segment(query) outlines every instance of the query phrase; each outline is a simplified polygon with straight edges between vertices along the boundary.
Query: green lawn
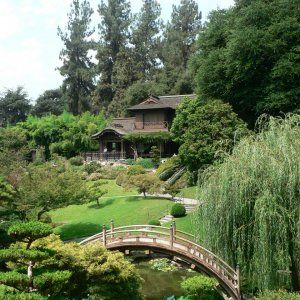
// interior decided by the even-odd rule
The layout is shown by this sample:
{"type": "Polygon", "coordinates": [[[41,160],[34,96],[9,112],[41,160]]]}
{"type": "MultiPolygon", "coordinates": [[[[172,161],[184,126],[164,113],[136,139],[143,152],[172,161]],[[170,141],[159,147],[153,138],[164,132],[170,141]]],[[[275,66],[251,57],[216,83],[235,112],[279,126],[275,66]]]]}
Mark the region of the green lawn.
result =
{"type": "Polygon", "coordinates": [[[178,194],[178,196],[186,198],[196,199],[197,197],[197,186],[193,186],[191,187],[187,187],[182,189],[178,194]]]}
{"type": "MultiPolygon", "coordinates": [[[[116,196],[123,196],[134,195],[138,195],[138,193],[137,191],[133,189],[129,190],[125,190],[121,187],[116,184],[115,180],[101,179],[100,182],[105,182],[105,184],[101,186],[102,191],[103,190],[107,190],[107,194],[104,195],[103,198],[111,197],[116,196]]],[[[91,183],[92,185],[92,182],[91,183]]]]}
{"type": "Polygon", "coordinates": [[[55,223],[60,223],[64,224],[56,228],[56,232],[60,234],[62,239],[69,239],[92,235],[100,231],[103,224],[107,224],[109,227],[110,220],[114,220],[116,226],[139,224],[148,224],[149,221],[153,219],[158,219],[165,214],[169,213],[172,202],[167,200],[152,198],[134,197],[129,196],[125,197],[114,197],[103,199],[100,207],[93,203],[81,205],[72,205],[65,208],[59,209],[51,212],[52,221],[55,223]]]}
{"type": "MultiPolygon", "coordinates": [[[[59,225],[55,230],[64,240],[88,236],[96,233],[102,230],[102,225],[106,224],[108,227],[112,218],[117,226],[139,224],[148,224],[149,220],[158,219],[166,214],[169,214],[172,202],[164,199],[136,197],[138,191],[134,190],[126,191],[115,183],[115,180],[100,180],[106,183],[100,188],[107,190],[107,194],[104,195],[99,208],[95,203],[90,203],[82,205],[73,205],[50,212],[51,217],[53,222],[59,225]]],[[[184,217],[176,219],[177,228],[183,231],[192,232],[192,218],[190,214],[184,217]]],[[[191,187],[181,190],[184,197],[194,198],[196,187],[191,187]]]]}

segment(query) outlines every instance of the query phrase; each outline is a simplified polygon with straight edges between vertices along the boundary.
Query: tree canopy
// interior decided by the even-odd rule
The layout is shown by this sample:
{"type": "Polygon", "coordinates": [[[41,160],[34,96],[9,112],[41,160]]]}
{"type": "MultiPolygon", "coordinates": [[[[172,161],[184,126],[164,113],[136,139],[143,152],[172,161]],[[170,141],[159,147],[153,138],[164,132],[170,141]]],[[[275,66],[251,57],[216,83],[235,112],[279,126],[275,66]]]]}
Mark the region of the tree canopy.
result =
{"type": "Polygon", "coordinates": [[[30,101],[27,94],[22,87],[18,87],[15,89],[9,89],[5,90],[3,94],[0,97],[0,126],[13,125],[21,121],[24,121],[29,114],[31,107],[30,101]]]}
{"type": "Polygon", "coordinates": [[[247,129],[245,123],[234,113],[229,105],[219,100],[213,100],[206,102],[200,100],[196,98],[192,99],[186,98],[178,107],[176,116],[172,125],[171,132],[174,140],[180,143],[179,156],[184,165],[192,172],[205,168],[223,155],[231,150],[234,144],[240,137],[247,133],[247,129]]]}
{"type": "Polygon", "coordinates": [[[198,42],[198,50],[195,55],[192,63],[196,76],[198,91],[206,98],[215,98],[220,99],[231,104],[235,112],[252,126],[260,114],[265,113],[278,116],[281,112],[290,112],[299,107],[300,92],[299,87],[300,74],[299,53],[300,32],[299,21],[299,10],[295,1],[277,0],[268,1],[263,0],[255,1],[237,1],[234,7],[230,9],[213,11],[209,16],[208,20],[200,32],[198,42]]]}
{"type": "Polygon", "coordinates": [[[228,156],[223,163],[208,170],[200,182],[199,197],[205,204],[200,208],[198,218],[206,232],[204,241],[206,245],[233,266],[240,265],[244,280],[245,286],[252,290],[269,290],[281,288],[293,289],[299,291],[300,260],[299,237],[300,208],[299,197],[300,175],[299,171],[300,133],[300,115],[290,115],[283,119],[270,118],[269,123],[263,123],[262,130],[258,135],[245,138],[234,149],[232,155],[228,156]]]}
{"type": "Polygon", "coordinates": [[[63,63],[61,67],[59,67],[60,74],[64,77],[63,90],[69,105],[69,111],[76,115],[77,115],[90,109],[91,94],[94,89],[94,68],[89,51],[94,49],[94,43],[91,38],[94,30],[90,28],[91,16],[93,12],[88,1],[73,0],[70,13],[68,15],[69,20],[65,33],[58,27],[58,33],[65,47],[61,50],[60,57],[63,63]]]}

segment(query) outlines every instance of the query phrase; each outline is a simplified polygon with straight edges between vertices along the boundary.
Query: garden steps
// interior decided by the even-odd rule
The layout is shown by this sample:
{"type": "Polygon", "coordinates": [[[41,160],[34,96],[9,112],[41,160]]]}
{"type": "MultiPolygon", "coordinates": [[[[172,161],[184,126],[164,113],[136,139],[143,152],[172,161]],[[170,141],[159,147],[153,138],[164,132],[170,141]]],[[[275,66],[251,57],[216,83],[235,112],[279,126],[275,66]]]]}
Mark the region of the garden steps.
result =
{"type": "Polygon", "coordinates": [[[173,220],[173,216],[171,215],[165,215],[165,216],[159,219],[159,221],[161,224],[162,225],[169,222],[173,220]]]}

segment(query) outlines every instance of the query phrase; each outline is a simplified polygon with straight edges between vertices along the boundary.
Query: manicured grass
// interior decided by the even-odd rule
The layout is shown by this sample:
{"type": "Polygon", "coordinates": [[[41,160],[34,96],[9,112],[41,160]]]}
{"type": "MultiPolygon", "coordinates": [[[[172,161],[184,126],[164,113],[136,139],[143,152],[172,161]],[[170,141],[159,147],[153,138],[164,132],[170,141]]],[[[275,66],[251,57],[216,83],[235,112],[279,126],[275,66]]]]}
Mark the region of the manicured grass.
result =
{"type": "MultiPolygon", "coordinates": [[[[125,190],[120,186],[117,185],[115,181],[116,180],[102,179],[101,178],[100,182],[105,182],[105,184],[100,186],[101,190],[107,190],[107,193],[102,197],[104,198],[116,196],[121,196],[138,195],[138,193],[137,191],[133,189],[129,190],[125,190]]],[[[92,184],[93,182],[89,183],[92,184]]]]}
{"type": "Polygon", "coordinates": [[[162,199],[127,196],[128,197],[114,197],[103,199],[99,208],[95,203],[80,205],[72,205],[65,208],[59,209],[51,212],[52,221],[55,223],[62,223],[65,224],[56,228],[56,232],[61,235],[61,238],[65,240],[87,236],[94,234],[102,230],[102,225],[105,224],[109,226],[111,220],[113,219],[116,226],[139,224],[148,224],[149,221],[153,219],[158,219],[169,212],[173,203],[170,201],[162,199]]]}
{"type": "Polygon", "coordinates": [[[178,196],[186,198],[197,199],[197,186],[193,186],[191,187],[187,187],[182,189],[178,194],[178,196]]]}

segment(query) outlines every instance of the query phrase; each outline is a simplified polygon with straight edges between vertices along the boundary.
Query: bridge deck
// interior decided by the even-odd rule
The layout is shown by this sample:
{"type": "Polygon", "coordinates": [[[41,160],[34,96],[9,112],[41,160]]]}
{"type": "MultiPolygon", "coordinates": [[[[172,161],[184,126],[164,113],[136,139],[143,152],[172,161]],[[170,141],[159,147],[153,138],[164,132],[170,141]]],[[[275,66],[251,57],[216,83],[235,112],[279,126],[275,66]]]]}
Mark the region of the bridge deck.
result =
{"type": "Polygon", "coordinates": [[[204,271],[218,280],[220,284],[233,299],[240,299],[240,291],[239,286],[240,282],[239,273],[239,269],[235,270],[220,258],[210,251],[195,242],[195,238],[190,234],[177,230],[174,222],[170,228],[158,226],[146,225],[140,225],[126,226],[115,228],[112,222],[110,231],[104,227],[102,232],[84,240],[79,244],[86,244],[92,242],[99,242],[109,250],[140,249],[150,249],[170,253],[187,259],[192,264],[197,266],[204,271]]]}

